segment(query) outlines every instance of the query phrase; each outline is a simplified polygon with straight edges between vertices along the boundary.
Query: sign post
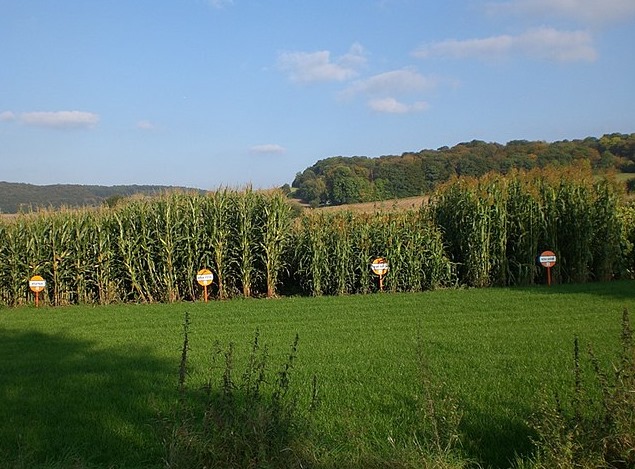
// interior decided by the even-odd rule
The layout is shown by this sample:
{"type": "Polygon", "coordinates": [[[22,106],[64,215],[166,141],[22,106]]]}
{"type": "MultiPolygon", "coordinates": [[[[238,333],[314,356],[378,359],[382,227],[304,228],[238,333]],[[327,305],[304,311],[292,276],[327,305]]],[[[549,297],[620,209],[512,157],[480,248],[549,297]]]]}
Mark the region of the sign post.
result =
{"type": "Polygon", "coordinates": [[[545,251],[540,254],[539,259],[538,259],[541,265],[547,269],[547,283],[550,288],[551,285],[551,269],[556,263],[556,256],[554,252],[550,251],[545,251]]]}
{"type": "Polygon", "coordinates": [[[379,276],[379,283],[380,291],[383,291],[383,279],[384,275],[388,273],[389,269],[389,265],[388,261],[384,258],[379,257],[372,261],[371,265],[371,269],[375,274],[379,276]]]}
{"type": "Polygon", "coordinates": [[[213,282],[214,277],[212,272],[208,269],[203,269],[198,272],[196,277],[197,281],[200,285],[204,287],[204,300],[207,304],[208,300],[207,286],[213,282]]]}
{"type": "Polygon", "coordinates": [[[39,305],[39,293],[45,289],[46,285],[46,281],[39,275],[34,275],[29,281],[29,287],[35,294],[35,304],[37,308],[39,305]]]}

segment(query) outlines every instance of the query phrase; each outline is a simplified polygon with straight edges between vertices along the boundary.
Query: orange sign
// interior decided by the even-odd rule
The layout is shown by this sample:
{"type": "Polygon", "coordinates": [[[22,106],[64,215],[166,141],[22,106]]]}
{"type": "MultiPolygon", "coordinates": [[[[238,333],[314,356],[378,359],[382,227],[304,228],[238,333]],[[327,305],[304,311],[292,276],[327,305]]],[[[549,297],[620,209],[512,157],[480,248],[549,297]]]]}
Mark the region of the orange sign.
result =
{"type": "Polygon", "coordinates": [[[31,290],[32,291],[37,293],[42,291],[44,290],[46,286],[46,282],[41,276],[37,275],[32,277],[29,281],[29,286],[31,290]]]}
{"type": "Polygon", "coordinates": [[[388,261],[384,258],[376,258],[371,264],[371,268],[373,272],[377,275],[382,276],[386,274],[389,270],[389,265],[388,261]]]}
{"type": "Polygon", "coordinates": [[[389,265],[388,261],[384,258],[376,258],[371,264],[371,269],[375,274],[379,276],[379,285],[380,291],[383,291],[383,278],[385,274],[389,271],[389,265]]]}
{"type": "Polygon", "coordinates": [[[204,300],[207,304],[208,298],[207,286],[212,284],[214,277],[212,272],[208,269],[201,269],[197,274],[196,279],[199,284],[204,287],[204,300]]]}
{"type": "Polygon", "coordinates": [[[207,286],[213,283],[214,278],[213,274],[210,270],[206,269],[201,269],[197,274],[196,278],[198,283],[202,286],[207,286]]]}

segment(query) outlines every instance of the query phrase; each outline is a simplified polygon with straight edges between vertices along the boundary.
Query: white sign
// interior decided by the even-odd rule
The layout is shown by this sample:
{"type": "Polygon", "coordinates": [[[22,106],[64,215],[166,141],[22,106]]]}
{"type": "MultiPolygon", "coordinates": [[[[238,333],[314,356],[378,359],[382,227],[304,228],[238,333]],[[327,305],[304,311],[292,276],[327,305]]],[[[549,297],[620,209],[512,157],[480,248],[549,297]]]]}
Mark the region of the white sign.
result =
{"type": "Polygon", "coordinates": [[[204,286],[210,285],[213,281],[214,277],[212,273],[207,273],[203,274],[198,274],[196,277],[197,282],[201,285],[204,286]]]}
{"type": "Polygon", "coordinates": [[[389,264],[386,259],[382,258],[376,258],[371,264],[371,270],[377,275],[382,276],[386,274],[389,270],[389,264]]]}
{"type": "Polygon", "coordinates": [[[553,267],[556,263],[557,258],[556,257],[555,253],[551,251],[546,251],[542,252],[538,259],[540,264],[544,267],[548,268],[553,267]]]}

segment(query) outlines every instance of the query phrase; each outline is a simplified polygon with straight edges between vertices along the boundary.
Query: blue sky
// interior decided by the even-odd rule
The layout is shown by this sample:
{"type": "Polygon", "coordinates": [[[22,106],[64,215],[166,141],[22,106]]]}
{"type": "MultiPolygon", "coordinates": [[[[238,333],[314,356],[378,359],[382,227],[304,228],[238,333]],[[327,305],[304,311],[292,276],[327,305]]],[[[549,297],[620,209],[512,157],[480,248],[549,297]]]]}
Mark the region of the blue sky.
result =
{"type": "Polygon", "coordinates": [[[214,189],[221,186],[266,188],[291,183],[296,173],[327,156],[377,156],[449,146],[474,139],[503,143],[516,139],[553,141],[598,136],[610,132],[635,133],[635,0],[320,0],[0,0],[0,180],[41,184],[162,184],[214,189]]]}

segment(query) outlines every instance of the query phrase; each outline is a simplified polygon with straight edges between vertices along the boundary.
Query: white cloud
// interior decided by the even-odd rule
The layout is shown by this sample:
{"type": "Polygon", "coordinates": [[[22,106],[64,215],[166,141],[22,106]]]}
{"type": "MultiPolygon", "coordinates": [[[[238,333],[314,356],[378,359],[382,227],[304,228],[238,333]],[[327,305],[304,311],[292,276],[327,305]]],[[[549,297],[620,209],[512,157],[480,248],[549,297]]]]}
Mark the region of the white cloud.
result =
{"type": "Polygon", "coordinates": [[[435,87],[437,83],[436,79],[430,78],[422,75],[415,71],[408,69],[402,69],[378,74],[363,80],[356,81],[344,91],[343,96],[349,96],[361,93],[373,95],[383,95],[399,93],[407,93],[420,92],[435,87]]]}
{"type": "Polygon", "coordinates": [[[550,18],[556,16],[592,24],[605,23],[622,20],[635,15],[635,1],[631,0],[511,0],[502,2],[492,2],[486,5],[487,10],[492,13],[503,14],[529,15],[550,18]]]}
{"type": "Polygon", "coordinates": [[[362,45],[356,42],[350,48],[348,53],[342,56],[339,60],[339,64],[344,67],[349,67],[354,69],[359,68],[365,65],[367,61],[366,57],[366,53],[362,45]]]}
{"type": "Polygon", "coordinates": [[[552,28],[539,28],[528,31],[517,37],[515,41],[519,50],[523,51],[528,55],[535,58],[560,61],[594,61],[597,57],[597,53],[593,46],[593,41],[591,36],[588,32],[582,31],[559,31],[552,28]]]}
{"type": "Polygon", "coordinates": [[[597,53],[593,46],[591,35],[585,31],[560,31],[553,28],[545,27],[530,30],[517,36],[503,35],[479,39],[457,40],[448,40],[423,46],[413,53],[418,58],[440,57],[494,59],[517,55],[540,59],[559,61],[594,61],[597,57],[597,53]]]}
{"type": "Polygon", "coordinates": [[[0,121],[6,121],[4,122],[13,121],[17,118],[13,112],[9,111],[5,111],[0,113],[0,121]]]}
{"type": "Polygon", "coordinates": [[[438,82],[436,78],[427,77],[411,69],[400,69],[378,74],[362,80],[358,80],[354,82],[339,95],[344,98],[352,98],[361,95],[369,97],[368,105],[371,110],[382,113],[400,114],[423,111],[429,107],[425,101],[418,101],[407,105],[402,98],[416,96],[437,86],[438,82]]]}
{"type": "Polygon", "coordinates": [[[157,127],[151,122],[147,120],[141,120],[136,123],[136,127],[139,129],[144,130],[153,130],[157,127]]]}
{"type": "Polygon", "coordinates": [[[26,125],[42,127],[63,129],[70,128],[87,128],[94,127],[99,121],[99,116],[94,113],[78,111],[58,111],[56,112],[31,112],[21,113],[19,117],[20,122],[26,125]]]}
{"type": "Polygon", "coordinates": [[[287,150],[280,145],[276,144],[262,144],[258,145],[255,145],[250,148],[251,153],[270,154],[279,154],[283,153],[287,150]]]}
{"type": "Polygon", "coordinates": [[[340,81],[345,81],[357,76],[357,69],[364,65],[366,61],[364,50],[361,45],[355,43],[350,49],[348,53],[338,58],[332,60],[330,51],[302,52],[288,52],[280,53],[278,57],[278,67],[282,70],[288,73],[290,80],[294,82],[301,83],[340,81]]]}
{"type": "Polygon", "coordinates": [[[402,114],[414,112],[420,112],[426,110],[429,106],[427,102],[421,101],[410,104],[403,103],[391,97],[381,98],[370,100],[368,103],[369,107],[374,111],[383,113],[402,114]]]}

